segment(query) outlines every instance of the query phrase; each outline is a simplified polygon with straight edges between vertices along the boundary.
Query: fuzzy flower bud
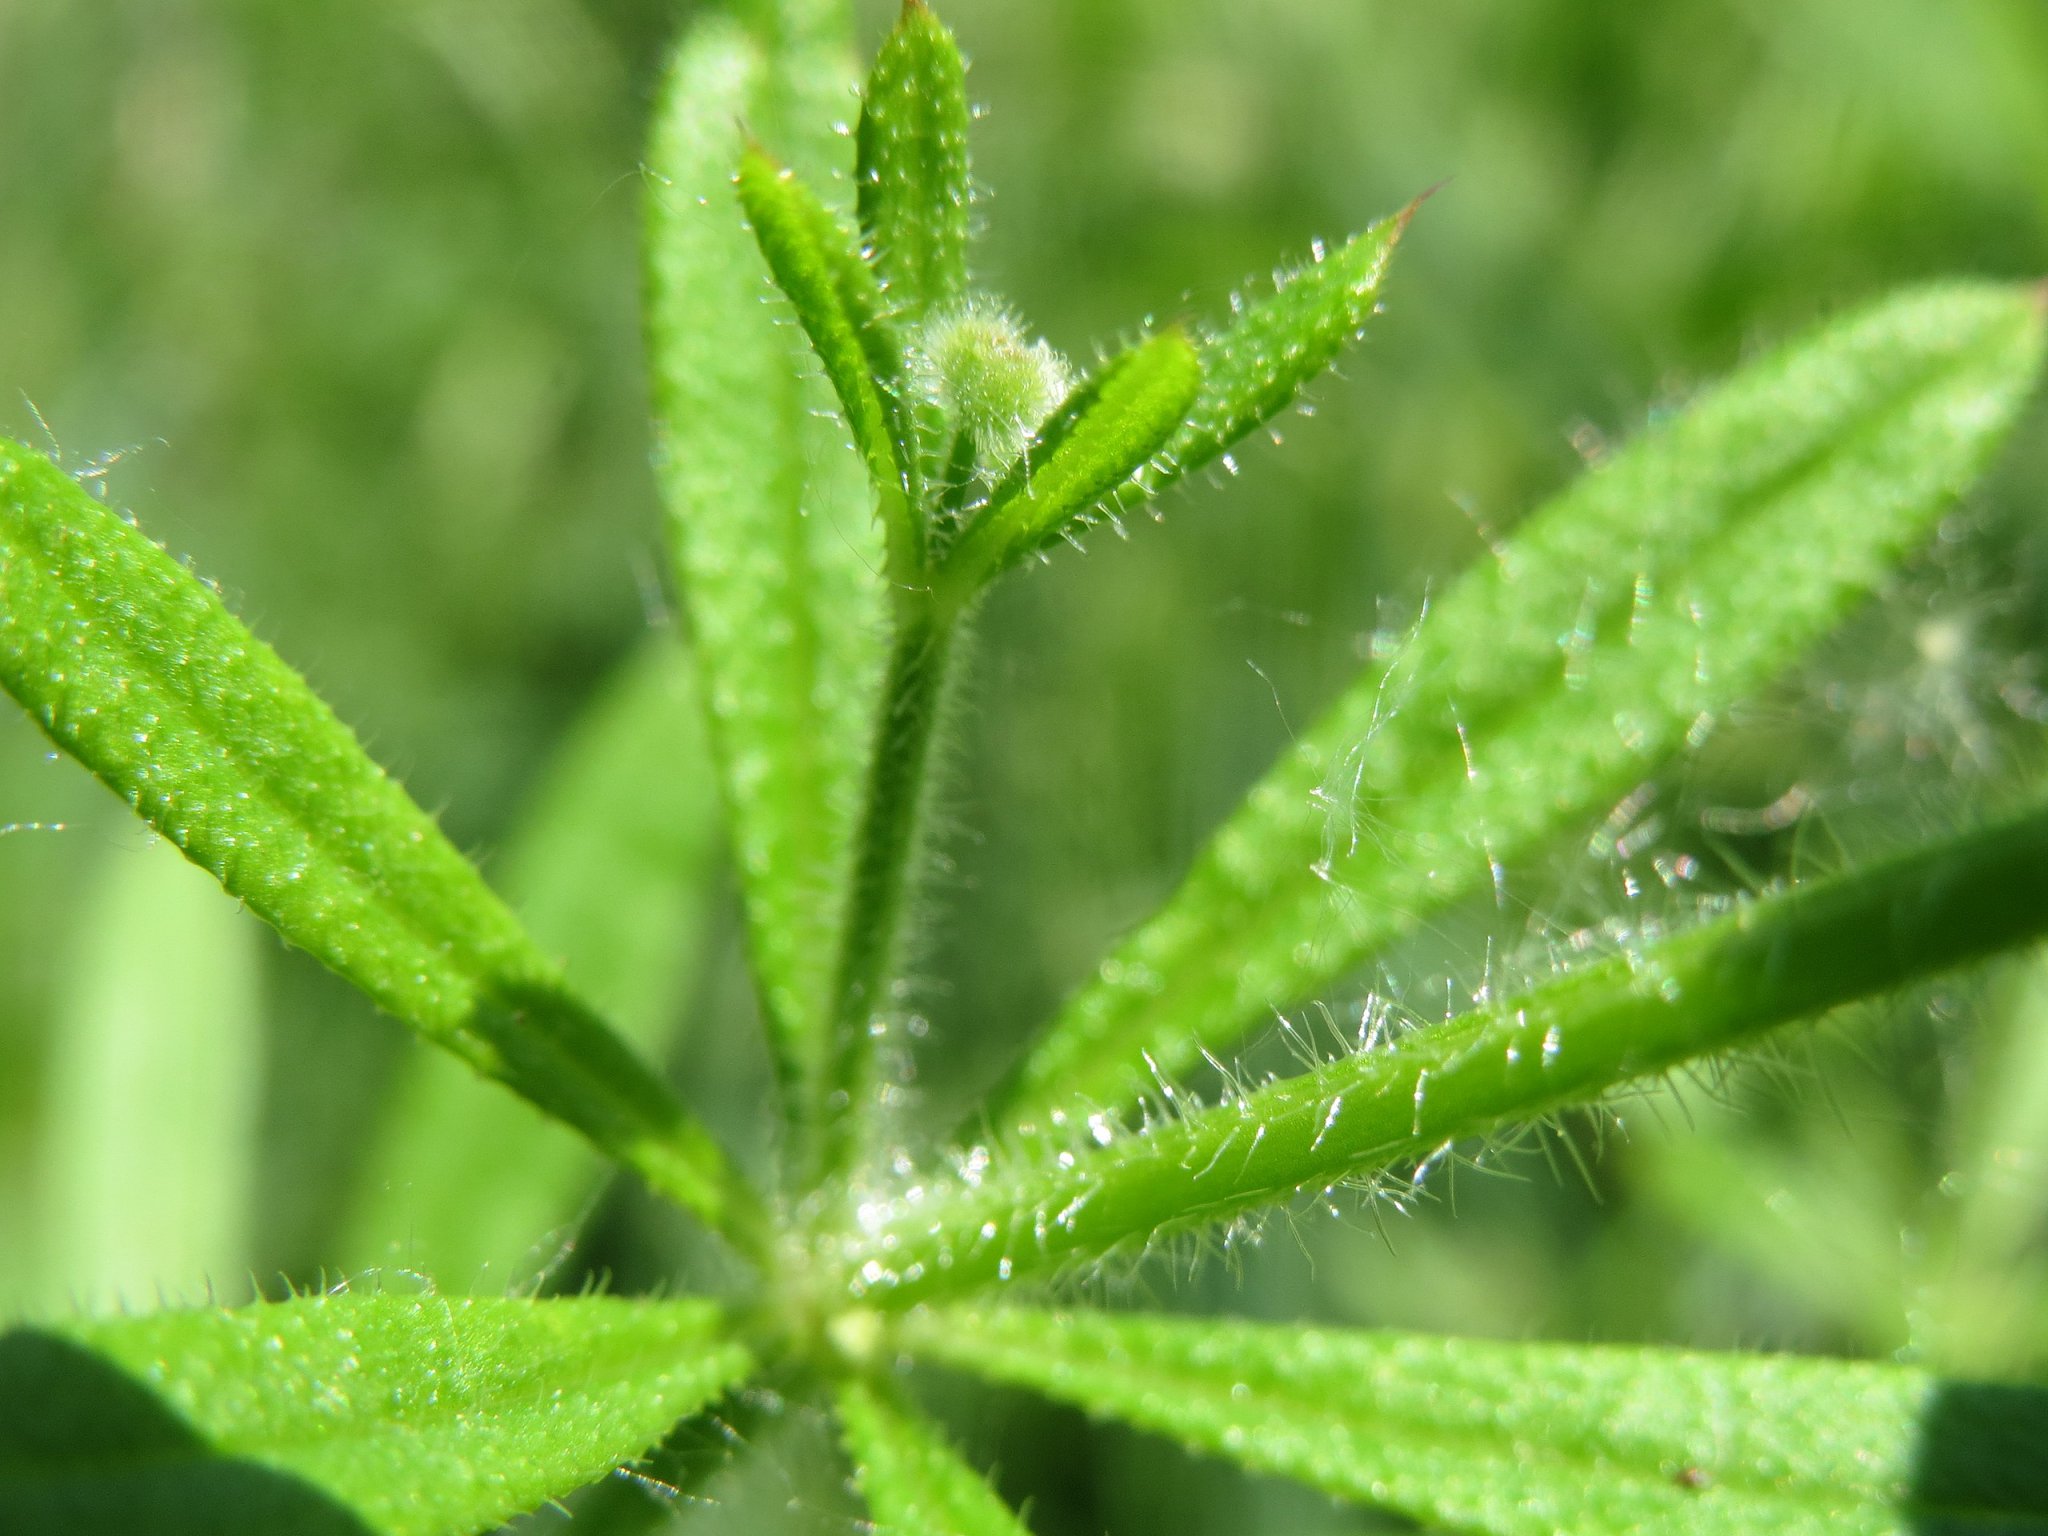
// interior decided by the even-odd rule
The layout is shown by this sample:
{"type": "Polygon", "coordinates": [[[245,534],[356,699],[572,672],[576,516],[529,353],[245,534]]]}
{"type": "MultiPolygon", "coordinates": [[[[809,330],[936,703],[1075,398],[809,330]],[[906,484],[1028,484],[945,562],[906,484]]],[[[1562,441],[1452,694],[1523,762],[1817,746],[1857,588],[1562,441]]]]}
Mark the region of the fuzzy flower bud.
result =
{"type": "Polygon", "coordinates": [[[938,408],[952,430],[968,432],[983,468],[998,474],[1017,459],[1038,427],[1067,394],[1072,381],[1065,361],[1043,341],[1030,341],[1015,317],[997,302],[972,297],[959,306],[936,315],[922,327],[912,358],[912,378],[919,391],[938,408]]]}

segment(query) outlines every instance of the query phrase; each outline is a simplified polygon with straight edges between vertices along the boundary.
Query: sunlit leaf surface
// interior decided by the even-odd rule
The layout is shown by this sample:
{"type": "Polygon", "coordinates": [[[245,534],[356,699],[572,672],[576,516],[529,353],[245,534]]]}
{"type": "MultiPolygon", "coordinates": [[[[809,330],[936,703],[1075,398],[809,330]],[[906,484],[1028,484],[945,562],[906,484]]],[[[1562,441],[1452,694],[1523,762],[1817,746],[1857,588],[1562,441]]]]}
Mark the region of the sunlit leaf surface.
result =
{"type": "Polygon", "coordinates": [[[881,47],[865,85],[858,135],[858,206],[863,237],[873,252],[893,310],[914,321],[959,298],[966,286],[971,193],[968,132],[971,117],[961,56],[951,34],[922,0],[911,0],[881,47]]]}
{"type": "Polygon", "coordinates": [[[751,1366],[746,1350],[722,1339],[718,1311],[708,1303],[589,1299],[537,1302],[325,1295],[248,1308],[78,1321],[0,1334],[0,1505],[24,1532],[194,1532],[233,1528],[339,1536],[465,1536],[588,1482],[641,1451],[751,1366]]]}
{"type": "Polygon", "coordinates": [[[668,511],[680,585],[698,655],[747,913],[752,958],[779,1070],[795,1106],[821,1098],[845,878],[886,642],[882,545],[866,477],[797,327],[779,323],[763,258],[744,227],[732,178],[741,161],[743,122],[832,200],[845,146],[828,127],[847,107],[853,74],[836,7],[807,3],[756,7],[773,15],[774,49],[750,29],[714,16],[693,30],[676,56],[656,110],[648,158],[647,321],[659,475],[668,511]]]}
{"type": "Polygon", "coordinates": [[[631,1050],[578,998],[479,874],[298,675],[229,613],[214,590],[43,457],[0,441],[0,680],[50,735],[253,911],[429,1040],[522,1094],[683,1201],[717,1218],[728,1209],[731,1173],[717,1148],[631,1050]]]}
{"type": "Polygon", "coordinates": [[[914,1314],[905,1332],[928,1357],[1168,1435],[1196,1449],[1435,1524],[1501,1536],[1550,1536],[1557,1532],[1908,1533],[2048,1530],[2048,1392],[1950,1383],[1905,1367],[1810,1359],[1490,1342],[1201,1320],[1011,1310],[914,1314]]]}
{"type": "Polygon", "coordinates": [[[2048,809],[2038,806],[2014,818],[1742,905],[1721,917],[1577,968],[1541,985],[1437,1023],[1401,1027],[1313,1069],[1207,1106],[1177,1098],[1164,1122],[1131,1129],[1101,1111],[1046,1138],[1020,1138],[956,1155],[952,1169],[863,1192],[831,1257],[852,1293],[890,1307],[993,1280],[1005,1281],[1110,1252],[1142,1253],[1160,1233],[1217,1222],[1386,1171],[1418,1183],[1464,1141],[1749,1041],[1765,1030],[2022,943],[2048,928],[2048,809]]]}
{"type": "Polygon", "coordinates": [[[1611,804],[1646,771],[1786,664],[1880,582],[1978,472],[2033,388],[2042,356],[2042,300],[2033,288],[1957,283],[1908,292],[1846,317],[1753,363],[1584,477],[1439,597],[1265,778],[1215,836],[1170,902],[1103,962],[1022,1066],[1005,1119],[1029,1123],[1078,1100],[1117,1105],[1324,987],[1434,913],[1494,886],[1504,867],[1611,804]]]}

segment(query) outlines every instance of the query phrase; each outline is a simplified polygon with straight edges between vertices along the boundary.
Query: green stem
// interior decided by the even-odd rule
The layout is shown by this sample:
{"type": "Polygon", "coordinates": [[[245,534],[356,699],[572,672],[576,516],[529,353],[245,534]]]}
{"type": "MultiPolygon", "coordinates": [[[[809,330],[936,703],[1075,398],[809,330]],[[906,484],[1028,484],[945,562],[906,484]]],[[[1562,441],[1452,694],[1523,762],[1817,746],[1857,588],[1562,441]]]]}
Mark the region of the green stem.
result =
{"type": "Polygon", "coordinates": [[[813,1124],[817,1127],[811,1185],[844,1173],[861,1154],[874,1107],[881,1045],[889,1026],[901,931],[917,846],[933,734],[945,686],[956,623],[956,613],[921,591],[898,593],[895,634],[855,854],[834,991],[835,1009],[830,1068],[813,1124]]]}
{"type": "Polygon", "coordinates": [[[955,433],[953,443],[940,484],[939,517],[935,521],[951,526],[958,521],[973,483],[976,469],[976,452],[972,435],[964,430],[955,433]]]}
{"type": "Polygon", "coordinates": [[[1040,1147],[1012,1147],[972,1183],[937,1178],[863,1208],[860,1230],[820,1257],[854,1298],[889,1308],[1114,1252],[1140,1252],[1158,1233],[1210,1223],[1404,1163],[1420,1173],[1455,1143],[1750,1041],[1769,1029],[1936,973],[2048,933],[2048,805],[2014,819],[1844,875],[1764,898],[1648,948],[1626,951],[1524,993],[1232,1101],[1134,1134],[1107,1115],[1042,1131],[1040,1147]]]}

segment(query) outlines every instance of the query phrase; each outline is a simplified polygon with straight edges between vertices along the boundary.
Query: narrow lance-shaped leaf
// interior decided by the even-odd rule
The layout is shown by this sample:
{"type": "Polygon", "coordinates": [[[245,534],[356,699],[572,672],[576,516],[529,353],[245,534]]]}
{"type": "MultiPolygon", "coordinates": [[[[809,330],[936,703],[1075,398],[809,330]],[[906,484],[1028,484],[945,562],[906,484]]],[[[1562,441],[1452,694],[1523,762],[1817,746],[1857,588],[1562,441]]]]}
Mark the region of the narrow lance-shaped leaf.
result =
{"type": "Polygon", "coordinates": [[[26,1532],[262,1530],[332,1536],[465,1536],[578,1488],[634,1457],[751,1367],[749,1352],[724,1336],[717,1308],[703,1302],[583,1298],[542,1302],[331,1295],[240,1309],[158,1313],[149,1317],[73,1321],[0,1333],[0,1508],[26,1532]]]}
{"type": "MultiPolygon", "coordinates": [[[[675,635],[649,635],[571,731],[497,862],[508,897],[538,942],[635,1046],[659,1058],[669,1048],[695,973],[720,854],[718,801],[691,658],[675,635]]],[[[444,1289],[488,1291],[515,1285],[553,1257],[608,1170],[579,1140],[438,1054],[422,1053],[409,1062],[379,1132],[365,1151],[357,1197],[337,1257],[346,1271],[395,1262],[436,1275],[444,1289]]]]}
{"type": "Polygon", "coordinates": [[[892,579],[903,585],[917,581],[924,568],[924,531],[915,508],[918,458],[914,426],[907,411],[902,346],[882,311],[884,301],[874,275],[826,205],[790,171],[750,144],[742,154],[737,186],[756,239],[780,290],[788,298],[835,391],[877,493],[892,579]]]}
{"type": "Polygon", "coordinates": [[[103,850],[94,893],[80,912],[51,1039],[40,1145],[44,1294],[51,1302],[102,1308],[147,1307],[162,1297],[213,1295],[210,1286],[245,1284],[261,1089],[266,1061],[260,969],[264,930],[171,846],[152,837],[142,849],[115,843],[103,850]]]}
{"type": "Polygon", "coordinates": [[[1225,1049],[1261,1018],[1311,996],[1447,905],[1489,889],[1502,867],[1609,806],[1692,733],[1768,679],[1882,580],[1981,469],[2033,386],[2042,358],[2042,296],[2030,288],[1955,283],[1914,291],[1838,321],[1749,367],[1640,439],[1531,519],[1498,557],[1470,569],[1277,765],[1209,844],[1167,906],[1124,942],[1072,999],[1020,1070],[1001,1118],[1031,1124],[1062,1103],[1123,1104],[1155,1079],[1190,1067],[1204,1047],[1225,1049]]]}
{"type": "Polygon", "coordinates": [[[775,1443],[776,1432],[789,1424],[788,1401],[771,1388],[737,1386],[676,1425],[661,1443],[630,1466],[589,1487],[556,1511],[540,1512],[518,1524],[523,1536],[540,1536],[566,1528],[576,1536],[661,1536],[698,1506],[726,1503],[720,1483],[748,1462],[772,1461],[780,1472],[788,1447],[775,1443]]]}
{"type": "Polygon", "coordinates": [[[1335,1496],[1394,1509],[1415,1519],[1491,1536],[1549,1536],[1558,1531],[1657,1531],[1828,1536],[2048,1529],[2048,1391],[1952,1383],[1900,1365],[1636,1348],[1507,1343],[1200,1320],[1007,1310],[934,1312],[905,1319],[901,1342],[925,1357],[1146,1428],[1257,1471],[1296,1479],[1335,1496]]]}
{"type": "Polygon", "coordinates": [[[745,904],[751,955],[786,1102],[812,1104],[820,1097],[846,873],[886,648],[885,556],[866,475],[793,328],[778,324],[762,256],[743,226],[730,178],[742,155],[741,120],[770,140],[813,185],[827,186],[842,145],[828,130],[851,85],[839,5],[759,4],[761,37],[719,17],[706,17],[679,52],[659,98],[649,149],[646,310],[660,485],[668,508],[679,582],[700,665],[745,904]]]}
{"type": "Polygon", "coordinates": [[[943,599],[957,606],[966,602],[1004,570],[1071,535],[1109,497],[1141,473],[1183,421],[1203,379],[1197,349],[1181,331],[1165,332],[1117,356],[1073,392],[1025,451],[1023,458],[961,533],[946,555],[939,584],[943,599]]]}
{"type": "Polygon", "coordinates": [[[878,1386],[854,1378],[839,1386],[838,1403],[846,1447],[860,1490],[879,1529],[895,1536],[1024,1536],[1025,1526],[921,1413],[878,1386]]]}
{"type": "Polygon", "coordinates": [[[1173,480],[1204,468],[1289,407],[1362,333],[1378,309],[1380,294],[1396,247],[1419,203],[1378,222],[1329,253],[1318,243],[1309,264],[1275,275],[1273,293],[1255,302],[1239,302],[1236,321],[1202,340],[1203,385],[1186,419],[1143,482],[1147,493],[1155,493],[1173,480]]]}
{"type": "Polygon", "coordinates": [[[899,19],[879,51],[867,81],[858,135],[858,202],[861,230],[881,273],[893,311],[914,321],[958,299],[966,288],[970,187],[968,133],[971,119],[960,52],[950,32],[922,0],[906,0],[899,19]]]}
{"type": "Polygon", "coordinates": [[[1318,1069],[1145,1130],[1125,1131],[1105,1112],[1066,1129],[1052,1145],[1028,1142],[965,1159],[965,1172],[860,1194],[854,1228],[821,1255],[853,1294],[888,1308],[1113,1252],[1138,1253],[1159,1233],[1212,1223],[1406,1163],[1418,1178],[1460,1141],[1754,1039],[1761,1031],[2048,934],[2048,807],[2019,818],[1746,905],[1695,928],[1581,968],[1526,993],[1361,1049],[1318,1069]]]}
{"type": "Polygon", "coordinates": [[[0,441],[0,683],[72,754],[250,909],[425,1037],[526,1097],[712,1220],[750,1219],[755,1203],[735,1197],[734,1175],[715,1145],[630,1049],[578,999],[481,877],[296,673],[230,614],[212,589],[41,456],[0,441]]]}

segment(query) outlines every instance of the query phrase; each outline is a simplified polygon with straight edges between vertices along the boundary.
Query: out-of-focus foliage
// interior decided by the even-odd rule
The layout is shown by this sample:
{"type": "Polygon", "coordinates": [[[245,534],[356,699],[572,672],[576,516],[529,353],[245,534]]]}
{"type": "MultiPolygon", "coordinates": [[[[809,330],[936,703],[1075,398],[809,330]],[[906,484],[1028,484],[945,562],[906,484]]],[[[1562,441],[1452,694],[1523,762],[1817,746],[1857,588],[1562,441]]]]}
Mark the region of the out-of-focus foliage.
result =
{"type": "MultiPolygon", "coordinates": [[[[1938,272],[2021,278],[2048,270],[2048,13],[2034,0],[1692,0],[1447,8],[1378,0],[953,0],[946,15],[975,59],[976,150],[990,278],[1072,356],[1132,313],[1222,315],[1225,271],[1262,281],[1270,253],[1341,235],[1447,179],[1408,234],[1388,314],[1279,452],[1250,451],[1227,500],[1199,479],[1164,502],[1172,526],[1127,546],[1101,536],[1054,581],[1020,580],[989,606],[974,710],[957,722],[944,877],[960,906],[931,949],[929,1112],[950,1117],[1127,924],[1149,911],[1242,791],[1357,670],[1377,630],[1406,631],[1428,589],[1617,439],[1750,350],[1856,300],[1938,272]]],[[[107,454],[117,499],[210,573],[485,866],[579,700],[665,609],[636,328],[638,161],[660,46],[682,18],[666,0],[112,0],[86,7],[0,1],[0,431],[45,445],[38,413],[74,468],[107,454]]],[[[2040,987],[2013,981],[1894,1004],[1914,1020],[1620,1110],[1628,1135],[1578,1124],[1517,1164],[1528,1182],[1464,1179],[1414,1216],[1275,1229],[1235,1265],[1149,1270],[1142,1287],[1162,1304],[1519,1335],[1914,1350],[1939,1368],[2034,1375],[2048,1368],[2038,1111],[2040,987]],[[1931,1331],[1951,1274],[1993,1270],[2010,1281],[1967,1337],[1931,1331]],[[1825,1232],[1787,1212],[1788,1190],[1827,1209],[1825,1232]],[[1796,1267],[1773,1222],[1803,1234],[1796,1267]]],[[[1553,862],[1510,872],[1510,908],[1459,915],[1391,968],[1414,1008],[1621,912],[1631,921],[1927,825],[1922,805],[2008,791],[2034,757],[2039,548],[2048,442],[2038,419],[1908,582],[1907,607],[1853,635],[1713,741],[1700,762],[1553,862]]],[[[27,1197],[48,1133],[52,1025],[71,994],[103,845],[134,840],[125,812],[11,716],[0,718],[0,823],[64,823],[0,839],[0,1298],[46,1236],[27,1197]]],[[[334,1027],[362,1003],[264,940],[269,1044],[250,1263],[303,1278],[332,1243],[399,1037],[334,1027]]],[[[1009,1400],[976,1424],[1010,1494],[1035,1494],[1033,1529],[1238,1530],[1269,1514],[1300,1530],[1360,1520],[1112,1434],[1084,1453],[1076,1420],[1009,1400]]],[[[604,1206],[588,1252],[626,1281],[671,1268],[673,1235],[626,1199],[604,1206]]],[[[689,1093],[721,1125],[746,1124],[759,1061],[734,1053],[689,1093]]],[[[739,1007],[728,917],[686,1016],[722,1019],[739,1007]]],[[[895,7],[862,6],[870,45],[895,7]]]]}

